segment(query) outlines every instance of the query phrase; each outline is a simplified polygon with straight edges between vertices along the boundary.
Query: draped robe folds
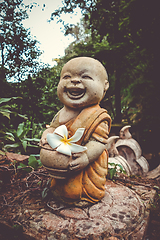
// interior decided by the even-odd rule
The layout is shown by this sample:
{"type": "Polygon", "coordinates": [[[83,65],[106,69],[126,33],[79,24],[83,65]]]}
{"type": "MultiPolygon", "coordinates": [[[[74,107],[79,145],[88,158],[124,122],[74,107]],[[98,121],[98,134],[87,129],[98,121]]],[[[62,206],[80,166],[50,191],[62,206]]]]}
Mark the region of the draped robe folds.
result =
{"type": "MultiPolygon", "coordinates": [[[[108,153],[106,149],[105,149],[98,159],[90,163],[88,166],[81,170],[73,173],[65,179],[58,179],[52,178],[51,187],[56,194],[66,202],[73,202],[83,200],[93,203],[100,201],[104,197],[105,191],[105,187],[106,177],[108,169],[108,153]]],[[[77,144],[84,145],[91,139],[106,144],[111,125],[111,119],[106,110],[101,108],[98,104],[90,107],[83,109],[80,113],[76,118],[72,119],[65,124],[67,128],[69,133],[69,137],[73,136],[78,128],[85,128],[85,131],[82,137],[77,144]]],[[[57,122],[58,118],[58,113],[57,116],[51,123],[51,127],[55,128],[58,127],[59,122],[57,122]]]]}

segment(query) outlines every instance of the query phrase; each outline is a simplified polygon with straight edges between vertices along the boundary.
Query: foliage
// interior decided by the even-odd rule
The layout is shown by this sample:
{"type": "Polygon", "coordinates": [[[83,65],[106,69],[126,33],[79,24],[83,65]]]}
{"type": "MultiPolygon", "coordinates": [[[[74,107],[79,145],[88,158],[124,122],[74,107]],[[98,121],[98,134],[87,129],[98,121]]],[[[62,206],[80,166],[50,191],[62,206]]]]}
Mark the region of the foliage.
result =
{"type": "Polygon", "coordinates": [[[37,45],[37,40],[33,39],[30,34],[29,30],[25,29],[22,24],[22,20],[28,18],[27,11],[28,7],[23,5],[23,0],[4,0],[0,2],[0,40],[1,62],[0,69],[2,73],[2,77],[3,77],[2,81],[5,82],[5,77],[7,74],[7,78],[14,76],[18,79],[16,80],[24,79],[25,72],[30,72],[31,73],[35,72],[39,68],[38,63],[36,60],[40,55],[41,53],[37,45]]]}
{"type": "Polygon", "coordinates": [[[47,182],[45,187],[42,192],[42,200],[43,200],[47,197],[50,192],[51,188],[50,187],[51,183],[51,179],[50,178],[47,182]]]}
{"type": "Polygon", "coordinates": [[[123,169],[123,167],[119,164],[111,163],[107,163],[111,166],[108,166],[108,169],[109,179],[113,180],[112,179],[115,177],[113,176],[117,176],[117,172],[123,173],[127,174],[126,173],[123,169]]]}
{"type": "Polygon", "coordinates": [[[10,129],[9,131],[5,133],[5,135],[3,139],[6,140],[7,144],[4,145],[3,149],[6,151],[11,150],[15,150],[13,151],[23,153],[27,151],[27,147],[38,147],[38,142],[39,144],[40,139],[34,138],[27,138],[27,135],[28,133],[31,129],[31,123],[30,121],[26,121],[26,123],[24,122],[20,123],[18,126],[17,130],[13,129],[10,129]]]}
{"type": "Polygon", "coordinates": [[[22,163],[19,163],[17,167],[17,169],[23,169],[24,171],[31,172],[33,170],[37,170],[40,166],[41,168],[42,164],[39,158],[38,161],[34,155],[30,155],[29,160],[28,158],[28,163],[27,165],[22,163]]]}
{"type": "Polygon", "coordinates": [[[6,133],[7,129],[7,126],[10,120],[11,114],[15,116],[19,117],[19,119],[27,119],[27,117],[18,113],[17,112],[16,105],[16,101],[20,98],[18,97],[12,97],[10,98],[0,98],[0,121],[0,147],[4,146],[4,142],[7,137],[6,133]]]}
{"type": "Polygon", "coordinates": [[[1,120],[0,141],[0,149],[4,148],[4,150],[13,150],[17,152],[24,153],[26,153],[26,151],[32,151],[36,152],[40,151],[37,149],[39,149],[37,145],[39,141],[44,130],[43,124],[39,123],[32,122],[24,115],[20,115],[22,114],[17,113],[17,100],[23,100],[19,97],[12,97],[10,98],[0,98],[0,114],[1,120]],[[26,120],[24,122],[20,122],[17,127],[17,122],[21,121],[23,119],[22,118],[26,120]],[[14,119],[16,123],[15,125],[14,123],[14,119]],[[12,114],[12,117],[9,116],[12,114]],[[16,128],[17,130],[14,129],[16,128]]]}
{"type": "MultiPolygon", "coordinates": [[[[57,96],[57,86],[59,81],[61,69],[63,64],[63,60],[57,61],[57,65],[51,69],[47,67],[31,77],[29,74],[28,78],[24,81],[20,82],[16,82],[10,83],[10,86],[7,91],[7,96],[16,96],[21,98],[17,102],[16,106],[17,110],[21,115],[26,114],[29,120],[33,123],[39,124],[40,122],[44,127],[46,123],[49,124],[55,114],[59,111],[62,106],[57,96]]],[[[15,117],[12,121],[15,129],[17,127],[16,125],[18,121],[15,117]]]]}
{"type": "MultiPolygon", "coordinates": [[[[63,6],[52,13],[51,19],[60,19],[62,13],[73,13],[76,7],[82,8],[83,20],[86,21],[87,27],[90,31],[89,41],[83,39],[73,43],[69,56],[91,56],[101,61],[105,66],[109,74],[110,88],[101,106],[108,108],[114,123],[120,122],[122,114],[122,123],[137,124],[141,139],[147,143],[146,148],[155,153],[159,151],[158,141],[155,140],[160,133],[160,114],[157,108],[160,103],[158,72],[159,54],[159,48],[160,36],[158,30],[160,19],[160,15],[158,9],[158,1],[154,0],[152,5],[150,1],[140,0],[117,0],[113,1],[99,0],[83,1],[75,0],[65,0],[63,6]]],[[[66,33],[72,33],[68,26],[66,33]]],[[[73,35],[76,28],[73,25],[73,35]]]]}
{"type": "Polygon", "coordinates": [[[12,113],[19,116],[25,118],[25,119],[27,118],[23,115],[17,113],[11,109],[13,107],[7,104],[11,103],[11,101],[20,98],[18,97],[11,97],[9,98],[0,98],[0,114],[9,119],[10,119],[10,117],[11,113],[12,113]]]}
{"type": "MultiPolygon", "coordinates": [[[[71,25],[65,24],[66,35],[70,34],[75,37],[75,41],[66,49],[66,55],[60,59],[55,59],[57,65],[52,68],[47,67],[35,74],[29,75],[25,81],[11,83],[3,82],[4,88],[1,88],[1,96],[5,95],[8,99],[13,96],[20,97],[12,106],[10,110],[10,104],[7,104],[5,114],[3,110],[2,127],[3,131],[6,124],[8,129],[16,129],[21,122],[21,120],[18,115],[13,115],[11,119],[5,122],[6,118],[4,114],[9,115],[11,111],[17,112],[22,115],[27,115],[28,119],[31,123],[30,130],[27,134],[28,138],[32,139],[42,131],[46,124],[49,124],[53,117],[60,109],[62,105],[58,99],[56,92],[61,70],[64,63],[73,57],[82,56],[88,56],[93,57],[101,61],[108,71],[109,77],[110,87],[104,99],[101,103],[101,106],[107,109],[112,118],[113,124],[120,122],[122,115],[122,123],[137,125],[141,140],[140,144],[155,153],[159,150],[158,141],[155,140],[160,131],[160,114],[156,107],[160,104],[158,69],[159,57],[158,53],[159,45],[158,25],[160,18],[157,1],[153,0],[153,5],[149,1],[141,0],[117,0],[113,1],[109,0],[93,0],[89,1],[83,0],[64,0],[64,5],[52,14],[52,19],[56,18],[61,20],[61,13],[73,13],[75,8],[80,7],[82,11],[83,18],[79,24],[75,25],[71,25]]],[[[16,0],[9,1],[5,0],[0,4],[3,14],[1,24],[7,19],[6,23],[2,29],[6,35],[5,29],[9,34],[5,36],[6,42],[1,44],[2,59],[4,58],[7,64],[7,51],[3,52],[4,44],[8,43],[7,37],[11,36],[11,29],[19,29],[20,32],[21,19],[27,17],[25,5],[21,10],[22,5],[22,1],[16,0]],[[6,15],[7,8],[12,14],[6,15]],[[19,3],[16,5],[12,3],[19,3]],[[9,22],[11,19],[15,20],[9,22]]],[[[2,65],[0,72],[0,78],[4,79],[9,65],[2,65]]],[[[34,66],[31,60],[30,65],[34,73],[34,66]]],[[[15,55],[13,59],[17,60],[17,55],[15,55]]],[[[13,33],[13,44],[15,35],[13,33]]],[[[22,39],[24,35],[22,30],[22,39]]],[[[11,53],[13,54],[13,47],[11,53]]],[[[2,109],[0,104],[0,111],[2,109]]]]}
{"type": "Polygon", "coordinates": [[[88,1],[90,2],[84,0],[80,2],[76,0],[72,0],[68,1],[64,1],[64,7],[60,8],[53,13],[52,16],[59,16],[63,12],[72,12],[74,8],[78,5],[82,10],[84,15],[84,19],[89,20],[88,28],[90,28],[93,41],[97,41],[97,34],[99,37],[99,43],[102,43],[103,37],[107,37],[107,41],[110,45],[103,51],[99,51],[97,57],[94,53],[94,57],[98,59],[102,62],[106,62],[112,63],[112,67],[115,81],[115,107],[116,111],[115,120],[117,122],[121,122],[121,111],[120,84],[120,80],[122,72],[122,65],[124,56],[123,49],[126,48],[126,41],[124,41],[124,37],[121,33],[119,26],[120,22],[120,0],[114,1],[107,1],[102,0],[96,1],[88,1]],[[112,60],[107,57],[112,54],[112,60]]]}
{"type": "Polygon", "coordinates": [[[51,69],[47,68],[44,69],[36,76],[35,81],[37,81],[37,78],[41,78],[45,80],[45,84],[42,95],[40,107],[41,108],[40,110],[42,113],[41,118],[45,123],[49,124],[55,114],[61,109],[63,105],[62,104],[59,100],[57,94],[57,88],[60,77],[60,73],[63,66],[65,62],[65,60],[61,59],[55,59],[56,63],[57,61],[57,66],[55,66],[52,68],[51,69]],[[44,110],[45,108],[45,112],[44,110]],[[42,117],[43,115],[43,119],[42,117]]]}
{"type": "Polygon", "coordinates": [[[18,108],[20,113],[25,114],[23,113],[27,114],[28,117],[31,122],[34,122],[35,119],[40,122],[40,119],[42,115],[43,109],[41,106],[42,99],[44,91],[45,85],[46,80],[38,77],[36,78],[31,78],[30,74],[27,79],[25,81],[17,83],[12,83],[11,86],[11,94],[13,94],[13,91],[16,96],[21,96],[21,101],[18,102],[18,108]]]}

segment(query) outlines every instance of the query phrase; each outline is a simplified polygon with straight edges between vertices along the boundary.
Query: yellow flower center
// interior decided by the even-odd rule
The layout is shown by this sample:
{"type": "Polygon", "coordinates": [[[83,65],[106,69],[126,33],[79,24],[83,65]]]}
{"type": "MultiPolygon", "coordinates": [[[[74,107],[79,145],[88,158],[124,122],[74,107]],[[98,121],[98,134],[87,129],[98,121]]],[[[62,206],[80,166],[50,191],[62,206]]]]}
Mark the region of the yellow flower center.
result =
{"type": "Polygon", "coordinates": [[[70,142],[69,139],[66,138],[66,136],[63,136],[65,137],[60,140],[61,141],[65,144],[69,144],[70,146],[70,142]]]}

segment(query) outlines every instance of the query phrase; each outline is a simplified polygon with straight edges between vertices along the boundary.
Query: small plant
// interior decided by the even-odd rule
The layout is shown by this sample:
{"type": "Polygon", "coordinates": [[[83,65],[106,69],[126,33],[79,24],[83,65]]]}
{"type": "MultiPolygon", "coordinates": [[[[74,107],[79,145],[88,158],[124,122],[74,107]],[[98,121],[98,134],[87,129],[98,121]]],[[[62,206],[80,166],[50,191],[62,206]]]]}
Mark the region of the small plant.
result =
{"type": "Polygon", "coordinates": [[[32,122],[30,130],[30,133],[27,134],[29,135],[31,139],[36,139],[34,138],[39,139],[41,138],[43,131],[44,133],[45,128],[43,126],[46,124],[42,123],[36,123],[32,122]]]}
{"type": "Polygon", "coordinates": [[[29,159],[28,160],[28,165],[21,163],[19,163],[18,167],[17,165],[17,169],[22,169],[28,172],[31,172],[33,170],[37,170],[40,166],[41,168],[42,164],[39,158],[38,161],[34,155],[30,155],[29,159]]]}
{"type": "Polygon", "coordinates": [[[114,176],[117,176],[117,172],[125,173],[126,175],[126,173],[123,169],[123,167],[119,164],[112,163],[108,163],[110,166],[108,168],[109,179],[111,179],[112,180],[114,176]]]}
{"type": "Polygon", "coordinates": [[[7,131],[6,126],[6,122],[7,124],[10,119],[11,115],[12,114],[17,115],[22,118],[25,119],[27,119],[27,117],[23,115],[19,114],[15,111],[15,104],[14,106],[13,101],[18,99],[21,97],[11,97],[9,98],[0,98],[0,119],[1,117],[0,125],[0,147],[1,149],[4,145],[4,143],[8,136],[6,134],[7,131]]]}
{"type": "Polygon", "coordinates": [[[19,224],[14,224],[12,227],[13,231],[13,235],[12,239],[20,239],[21,236],[22,238],[23,230],[23,226],[19,224]]]}
{"type": "MultiPolygon", "coordinates": [[[[0,123],[0,149],[2,149],[5,151],[13,151],[19,153],[26,153],[28,146],[29,148],[28,149],[37,148],[39,148],[38,143],[44,130],[43,126],[44,124],[38,123],[34,123],[34,122],[29,120],[26,116],[19,114],[18,113],[14,111],[16,105],[12,102],[22,97],[12,97],[10,98],[0,98],[0,118],[1,116],[2,120],[0,123]],[[17,128],[17,130],[13,128],[13,126],[7,121],[10,121],[11,114],[17,115],[22,118],[25,119],[25,122],[20,123],[17,128]],[[6,125],[10,125],[11,129],[7,129],[6,125]]],[[[34,152],[36,151],[37,152],[35,149],[34,152]]]]}
{"type": "Polygon", "coordinates": [[[13,129],[8,130],[8,133],[7,131],[4,139],[10,143],[4,145],[3,149],[6,151],[11,150],[13,150],[20,153],[25,152],[26,152],[27,147],[39,147],[38,144],[40,140],[41,139],[33,138],[27,138],[27,134],[31,129],[31,122],[27,120],[25,124],[25,122],[20,123],[18,126],[17,130],[13,129]]]}
{"type": "Polygon", "coordinates": [[[10,118],[10,114],[12,113],[24,118],[27,119],[24,115],[19,114],[12,110],[12,106],[8,105],[13,100],[19,99],[21,97],[13,97],[9,98],[0,98],[0,114],[4,115],[3,116],[8,118],[9,120],[10,118]]]}
{"type": "Polygon", "coordinates": [[[23,226],[18,224],[14,224],[12,227],[15,231],[22,232],[23,232],[23,226]]]}
{"type": "Polygon", "coordinates": [[[47,182],[46,187],[43,189],[42,194],[42,200],[44,200],[48,195],[48,194],[50,191],[51,180],[50,178],[47,182]]]}

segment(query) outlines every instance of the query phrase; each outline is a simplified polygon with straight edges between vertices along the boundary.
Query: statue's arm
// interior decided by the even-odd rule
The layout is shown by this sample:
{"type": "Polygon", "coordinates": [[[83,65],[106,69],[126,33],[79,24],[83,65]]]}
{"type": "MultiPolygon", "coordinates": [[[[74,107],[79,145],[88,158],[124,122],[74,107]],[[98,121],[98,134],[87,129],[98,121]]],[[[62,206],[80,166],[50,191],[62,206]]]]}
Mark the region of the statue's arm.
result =
{"type": "Polygon", "coordinates": [[[58,169],[67,169],[69,160],[70,160],[70,156],[65,155],[60,153],[55,150],[48,144],[47,139],[47,134],[49,133],[53,133],[55,129],[56,128],[51,127],[47,129],[46,129],[42,135],[42,137],[40,141],[41,150],[40,153],[40,157],[42,164],[46,167],[50,168],[57,169],[58,172],[58,169]]]}
{"type": "Polygon", "coordinates": [[[69,165],[70,170],[72,170],[76,171],[84,168],[89,164],[99,158],[99,157],[103,152],[106,148],[107,141],[109,132],[108,129],[108,123],[109,122],[105,121],[99,124],[90,138],[86,145],[87,149],[86,151],[81,153],[77,153],[73,154],[73,160],[69,165]]]}
{"type": "Polygon", "coordinates": [[[54,116],[54,117],[50,125],[50,127],[45,130],[42,135],[40,142],[40,146],[43,147],[44,145],[48,145],[49,147],[47,140],[47,134],[49,133],[53,133],[55,129],[55,128],[59,126],[58,118],[59,112],[54,116]]]}
{"type": "Polygon", "coordinates": [[[103,144],[97,141],[90,141],[85,145],[87,148],[88,149],[84,152],[80,153],[74,153],[72,158],[73,160],[69,165],[69,169],[73,171],[77,171],[82,169],[86,167],[89,164],[99,158],[100,155],[102,154],[106,147],[105,148],[105,144],[103,144]]]}
{"type": "Polygon", "coordinates": [[[90,163],[94,161],[99,158],[99,157],[103,152],[105,150],[106,146],[105,144],[100,142],[91,140],[92,141],[90,141],[86,144],[87,150],[87,155],[89,162],[90,163]]]}
{"type": "Polygon", "coordinates": [[[47,134],[49,133],[53,133],[55,129],[52,127],[50,127],[44,131],[41,138],[39,145],[42,147],[45,147],[43,146],[48,145],[47,138],[47,134]]]}

